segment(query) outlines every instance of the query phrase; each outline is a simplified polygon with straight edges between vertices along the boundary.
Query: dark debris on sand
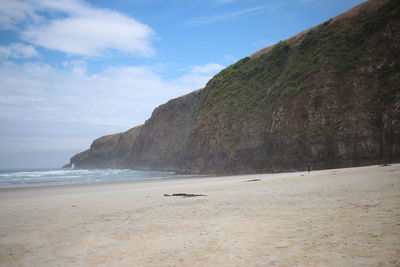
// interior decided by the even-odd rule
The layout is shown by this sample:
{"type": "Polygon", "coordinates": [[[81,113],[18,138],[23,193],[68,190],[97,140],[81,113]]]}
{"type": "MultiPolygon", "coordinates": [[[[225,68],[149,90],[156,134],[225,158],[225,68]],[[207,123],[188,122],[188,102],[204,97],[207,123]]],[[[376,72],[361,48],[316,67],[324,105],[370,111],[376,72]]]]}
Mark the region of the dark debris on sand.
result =
{"type": "Polygon", "coordinates": [[[175,196],[180,197],[196,197],[205,196],[207,195],[199,194],[194,194],[180,193],[176,193],[174,194],[164,194],[165,197],[175,196]]]}
{"type": "Polygon", "coordinates": [[[253,179],[245,181],[246,182],[254,182],[261,181],[261,179],[253,179]]]}

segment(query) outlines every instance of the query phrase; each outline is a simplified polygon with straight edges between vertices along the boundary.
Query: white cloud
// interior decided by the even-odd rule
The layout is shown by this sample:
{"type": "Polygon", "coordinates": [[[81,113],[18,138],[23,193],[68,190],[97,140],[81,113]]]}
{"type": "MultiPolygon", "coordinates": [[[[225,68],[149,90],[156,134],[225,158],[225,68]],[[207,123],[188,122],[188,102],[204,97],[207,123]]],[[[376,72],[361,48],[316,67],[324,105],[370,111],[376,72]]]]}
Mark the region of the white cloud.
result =
{"type": "Polygon", "coordinates": [[[40,17],[34,13],[35,9],[32,4],[26,1],[14,0],[0,0],[0,29],[8,29],[15,30],[17,25],[23,21],[28,19],[34,22],[40,21],[40,17]]]}
{"type": "Polygon", "coordinates": [[[146,66],[125,66],[110,68],[101,73],[91,74],[86,73],[86,63],[81,61],[69,61],[63,63],[60,70],[49,64],[39,63],[28,63],[20,65],[10,62],[3,62],[0,66],[0,111],[1,117],[13,120],[29,119],[36,120],[60,121],[90,125],[96,124],[125,126],[127,128],[143,123],[148,118],[155,107],[173,98],[203,87],[212,76],[222,69],[223,65],[213,64],[207,64],[203,66],[196,66],[177,78],[168,80],[163,78],[151,68],[146,66]]]}
{"type": "Polygon", "coordinates": [[[153,51],[149,42],[153,33],[151,28],[132,19],[116,13],[110,12],[100,12],[99,14],[95,14],[88,16],[77,17],[55,20],[48,24],[44,25],[31,27],[22,33],[24,39],[40,46],[50,49],[57,50],[70,54],[88,56],[100,56],[108,49],[117,50],[147,56],[152,55],[153,51]]]}
{"type": "Polygon", "coordinates": [[[193,74],[197,74],[206,75],[211,73],[215,73],[221,70],[225,66],[223,66],[219,64],[214,63],[210,63],[202,66],[196,66],[192,68],[192,72],[193,74]]]}
{"type": "Polygon", "coordinates": [[[262,10],[266,9],[268,6],[264,5],[265,6],[260,6],[252,8],[244,9],[232,12],[223,13],[207,16],[205,16],[194,18],[190,20],[185,23],[188,27],[189,26],[206,25],[222,21],[226,21],[238,18],[239,17],[249,14],[262,10]]]}
{"type": "Polygon", "coordinates": [[[193,89],[191,90],[199,89],[203,87],[212,77],[224,68],[221,64],[210,63],[204,65],[192,67],[189,71],[180,77],[170,82],[169,82],[168,86],[173,87],[183,88],[188,87],[193,89]]]}
{"type": "Polygon", "coordinates": [[[224,55],[224,61],[230,64],[231,64],[238,61],[239,59],[231,55],[224,55]]]}
{"type": "Polygon", "coordinates": [[[61,63],[61,66],[68,68],[70,68],[71,72],[77,74],[85,74],[87,70],[87,62],[82,60],[68,60],[70,61],[65,61],[61,63]]]}
{"type": "Polygon", "coordinates": [[[1,46],[0,44],[0,58],[6,59],[13,58],[28,58],[36,57],[40,56],[36,49],[32,46],[19,43],[14,43],[7,46],[1,46]]]}
{"type": "Polygon", "coordinates": [[[19,31],[23,40],[42,47],[67,53],[73,55],[89,56],[89,57],[106,55],[109,51],[120,51],[142,56],[151,56],[154,52],[150,42],[154,35],[154,31],[148,26],[139,22],[133,18],[120,13],[106,9],[95,8],[85,2],[76,0],[62,0],[58,1],[42,0],[30,1],[16,0],[12,1],[8,0],[4,0],[0,5],[0,21],[4,24],[3,28],[15,28],[20,27],[19,31]]]}

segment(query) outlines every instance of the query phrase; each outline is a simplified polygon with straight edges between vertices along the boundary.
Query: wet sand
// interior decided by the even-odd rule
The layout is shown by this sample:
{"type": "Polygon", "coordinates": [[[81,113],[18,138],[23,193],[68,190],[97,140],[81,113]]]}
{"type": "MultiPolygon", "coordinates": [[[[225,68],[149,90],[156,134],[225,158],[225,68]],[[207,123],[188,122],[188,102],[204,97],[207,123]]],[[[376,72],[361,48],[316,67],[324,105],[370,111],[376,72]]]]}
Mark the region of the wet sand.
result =
{"type": "Polygon", "coordinates": [[[368,167],[293,173],[193,178],[100,184],[8,189],[0,189],[0,266],[204,266],[400,266],[400,163],[389,166],[372,166],[368,167]],[[196,197],[168,196],[175,193],[203,194],[196,197]]]}

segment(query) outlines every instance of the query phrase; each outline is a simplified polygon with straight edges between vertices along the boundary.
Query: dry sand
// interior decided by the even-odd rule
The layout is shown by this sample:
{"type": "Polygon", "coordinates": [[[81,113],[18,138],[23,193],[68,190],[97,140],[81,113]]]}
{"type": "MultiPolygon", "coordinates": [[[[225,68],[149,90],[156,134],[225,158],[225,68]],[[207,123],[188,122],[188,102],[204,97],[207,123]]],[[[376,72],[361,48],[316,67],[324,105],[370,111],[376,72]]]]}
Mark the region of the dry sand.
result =
{"type": "Polygon", "coordinates": [[[230,266],[400,266],[400,164],[383,167],[375,166],[345,169],[277,174],[144,181],[140,182],[65,186],[0,190],[0,266],[230,266]],[[187,198],[162,195],[174,193],[186,193],[203,194],[207,196],[187,198]],[[245,182],[252,179],[261,181],[245,182]]]}

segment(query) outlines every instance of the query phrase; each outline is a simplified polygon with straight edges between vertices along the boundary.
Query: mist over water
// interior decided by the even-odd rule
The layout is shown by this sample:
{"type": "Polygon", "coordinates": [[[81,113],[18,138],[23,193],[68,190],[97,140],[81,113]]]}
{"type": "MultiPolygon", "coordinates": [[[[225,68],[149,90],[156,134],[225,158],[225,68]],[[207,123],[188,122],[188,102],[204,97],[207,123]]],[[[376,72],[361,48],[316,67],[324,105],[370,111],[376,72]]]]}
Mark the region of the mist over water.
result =
{"type": "Polygon", "coordinates": [[[103,182],[120,181],[125,181],[149,179],[154,179],[178,177],[179,176],[172,172],[150,171],[146,171],[125,169],[106,169],[102,170],[98,169],[93,170],[83,169],[76,170],[62,169],[10,169],[8,170],[4,169],[0,171],[0,188],[26,187],[37,186],[59,185],[103,182]]]}

